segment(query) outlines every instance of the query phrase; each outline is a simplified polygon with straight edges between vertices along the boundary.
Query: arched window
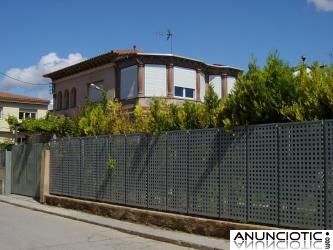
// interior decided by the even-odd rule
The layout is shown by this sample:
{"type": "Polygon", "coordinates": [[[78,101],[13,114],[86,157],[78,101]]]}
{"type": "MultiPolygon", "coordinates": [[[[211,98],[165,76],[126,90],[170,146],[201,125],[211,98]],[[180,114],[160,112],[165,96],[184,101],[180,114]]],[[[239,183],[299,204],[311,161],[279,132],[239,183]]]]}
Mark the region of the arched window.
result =
{"type": "Polygon", "coordinates": [[[62,93],[60,90],[57,95],[57,110],[62,110],[62,93]]]}
{"type": "Polygon", "coordinates": [[[57,94],[53,94],[53,110],[57,110],[57,100],[58,102],[57,94]]]}
{"type": "Polygon", "coordinates": [[[69,91],[66,89],[64,93],[64,106],[63,104],[64,109],[68,109],[69,107],[69,91]]]}
{"type": "Polygon", "coordinates": [[[76,88],[73,87],[71,90],[70,101],[70,107],[72,108],[76,107],[76,88]]]}

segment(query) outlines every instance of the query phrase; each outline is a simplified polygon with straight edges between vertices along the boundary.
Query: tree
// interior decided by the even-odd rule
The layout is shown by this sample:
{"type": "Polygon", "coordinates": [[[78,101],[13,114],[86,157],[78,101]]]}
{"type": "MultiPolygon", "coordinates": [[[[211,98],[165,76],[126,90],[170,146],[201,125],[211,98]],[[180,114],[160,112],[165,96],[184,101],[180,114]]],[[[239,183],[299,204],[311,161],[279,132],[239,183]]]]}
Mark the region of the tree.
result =
{"type": "Polygon", "coordinates": [[[299,66],[299,69],[295,78],[297,86],[298,92],[297,98],[293,101],[291,105],[283,107],[283,113],[289,121],[304,121],[308,120],[333,119],[333,72],[332,67],[321,68],[318,63],[314,63],[309,71],[305,65],[299,66]]]}
{"type": "Polygon", "coordinates": [[[255,60],[251,60],[249,64],[249,71],[244,75],[240,76],[237,80],[234,91],[225,99],[220,117],[223,121],[224,127],[229,127],[250,124],[280,122],[287,121],[282,111],[283,107],[288,106],[294,101],[297,94],[295,80],[293,74],[292,68],[290,67],[278,57],[277,53],[273,53],[268,56],[265,67],[261,69],[257,66],[255,60]]]}

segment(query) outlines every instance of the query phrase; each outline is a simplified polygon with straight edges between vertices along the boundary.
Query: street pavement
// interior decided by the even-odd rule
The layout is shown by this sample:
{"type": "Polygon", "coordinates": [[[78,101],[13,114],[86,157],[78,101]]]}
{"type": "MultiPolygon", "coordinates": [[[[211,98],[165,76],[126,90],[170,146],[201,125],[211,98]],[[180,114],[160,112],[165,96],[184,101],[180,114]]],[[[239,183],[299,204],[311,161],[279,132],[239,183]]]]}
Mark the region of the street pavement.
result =
{"type": "Polygon", "coordinates": [[[59,249],[78,249],[82,250],[89,249],[104,250],[102,249],[114,250],[119,249],[123,250],[130,249],[158,249],[160,250],[167,249],[175,250],[192,249],[167,243],[145,238],[130,234],[121,232],[113,229],[78,221],[20,207],[5,203],[0,202],[0,250],[29,250],[50,249],[54,250],[59,249]]]}
{"type": "MultiPolygon", "coordinates": [[[[203,250],[224,250],[229,249],[229,240],[187,233],[178,231],[168,230],[156,227],[114,219],[96,215],[75,210],[41,204],[29,197],[19,195],[11,194],[9,195],[0,195],[0,204],[5,203],[31,210],[58,216],[72,220],[79,221],[103,227],[104,228],[114,229],[121,232],[163,242],[174,244],[185,247],[190,247],[203,250]]],[[[177,249],[175,245],[171,245],[170,249],[177,249]]],[[[66,248],[70,250],[74,248],[66,248]]],[[[1,216],[1,209],[0,211],[0,218],[1,216]]],[[[108,247],[107,249],[113,249],[108,247]]],[[[93,248],[98,250],[99,248],[93,248]]],[[[4,248],[0,248],[0,250],[4,248]]],[[[1,237],[0,242],[1,244],[1,237]]]]}

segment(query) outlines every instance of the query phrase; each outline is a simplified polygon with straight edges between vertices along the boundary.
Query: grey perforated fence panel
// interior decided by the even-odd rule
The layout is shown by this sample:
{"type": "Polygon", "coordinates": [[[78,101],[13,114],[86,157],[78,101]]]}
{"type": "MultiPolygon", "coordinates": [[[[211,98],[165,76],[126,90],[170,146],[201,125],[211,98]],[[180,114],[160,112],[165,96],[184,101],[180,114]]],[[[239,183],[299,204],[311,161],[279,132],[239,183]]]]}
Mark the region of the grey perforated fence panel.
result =
{"type": "MultiPolygon", "coordinates": [[[[148,208],[185,214],[190,214],[286,227],[308,229],[333,229],[333,121],[325,121],[240,127],[230,131],[215,129],[167,132],[157,137],[141,134],[61,139],[51,142],[50,193],[54,194],[148,208]]],[[[13,164],[30,163],[38,158],[26,158],[24,149],[17,148],[16,155],[24,155],[13,160],[13,164]]],[[[36,174],[14,167],[13,172],[14,176],[24,175],[28,182],[36,174]]],[[[17,186],[12,190],[23,193],[30,190],[22,186],[17,186]]]]}
{"type": "Polygon", "coordinates": [[[82,157],[83,163],[82,161],[81,178],[82,176],[81,183],[81,197],[87,199],[96,199],[97,195],[98,183],[97,177],[98,173],[97,172],[97,164],[98,160],[97,151],[98,142],[97,138],[93,137],[81,138],[83,145],[81,158],[82,157]]]}
{"type": "Polygon", "coordinates": [[[211,217],[219,217],[219,206],[220,208],[219,199],[219,138],[219,129],[208,129],[206,130],[191,130],[189,136],[189,174],[188,178],[189,186],[189,213],[199,215],[203,215],[211,217]]]}
{"type": "Polygon", "coordinates": [[[63,156],[62,149],[63,144],[62,141],[51,141],[50,146],[50,193],[53,194],[58,195],[62,195],[62,166],[62,160],[63,156]]]}
{"type": "Polygon", "coordinates": [[[248,127],[248,220],[251,222],[256,222],[266,224],[278,224],[278,179],[278,129],[277,125],[257,125],[248,127]]]}
{"type": "Polygon", "coordinates": [[[110,140],[108,136],[101,136],[96,139],[96,158],[95,165],[97,178],[96,193],[96,199],[102,201],[109,201],[110,195],[110,176],[111,172],[110,168],[108,164],[110,157],[109,158],[110,144],[109,142],[110,140]]]}
{"type": "Polygon", "coordinates": [[[67,161],[68,167],[67,165],[68,183],[68,195],[70,196],[79,198],[81,195],[81,146],[81,142],[80,138],[70,138],[67,142],[67,161]]]}
{"type": "Polygon", "coordinates": [[[113,169],[110,174],[110,202],[122,204],[125,204],[125,188],[126,154],[126,137],[123,135],[117,135],[110,138],[110,149],[109,153],[110,159],[114,160],[115,165],[113,169]]]}
{"type": "Polygon", "coordinates": [[[167,138],[167,134],[162,134],[158,137],[150,136],[148,146],[148,207],[151,208],[161,210],[166,210],[166,156],[167,138]]]}
{"type": "Polygon", "coordinates": [[[143,134],[138,134],[136,135],[130,135],[126,137],[126,204],[142,207],[147,207],[147,151],[148,147],[147,142],[147,135],[143,134]]]}
{"type": "Polygon", "coordinates": [[[326,228],[329,229],[333,229],[333,121],[328,121],[326,122],[325,123],[325,147],[326,155],[325,153],[326,161],[326,214],[326,228]]]}
{"type": "Polygon", "coordinates": [[[235,219],[245,221],[247,220],[247,177],[246,152],[247,132],[246,128],[235,128],[234,130],[226,132],[221,130],[220,156],[221,158],[220,164],[221,172],[221,191],[220,195],[221,207],[221,218],[235,219]]]}
{"type": "Polygon", "coordinates": [[[280,191],[280,226],[286,226],[304,228],[319,229],[324,228],[324,171],[323,130],[321,122],[309,122],[305,123],[300,123],[284,124],[280,125],[280,134],[279,138],[280,154],[279,158],[280,168],[280,183],[279,187],[280,191]]]}
{"type": "Polygon", "coordinates": [[[61,164],[62,170],[62,194],[66,196],[69,196],[70,184],[72,180],[69,179],[69,174],[70,162],[69,162],[72,156],[70,150],[71,149],[70,144],[71,143],[70,139],[65,138],[67,139],[62,139],[61,155],[62,159],[62,166],[61,164]]]}
{"type": "Polygon", "coordinates": [[[189,135],[187,131],[174,131],[172,132],[168,132],[167,151],[167,210],[182,213],[188,213],[188,139],[189,135]]]}

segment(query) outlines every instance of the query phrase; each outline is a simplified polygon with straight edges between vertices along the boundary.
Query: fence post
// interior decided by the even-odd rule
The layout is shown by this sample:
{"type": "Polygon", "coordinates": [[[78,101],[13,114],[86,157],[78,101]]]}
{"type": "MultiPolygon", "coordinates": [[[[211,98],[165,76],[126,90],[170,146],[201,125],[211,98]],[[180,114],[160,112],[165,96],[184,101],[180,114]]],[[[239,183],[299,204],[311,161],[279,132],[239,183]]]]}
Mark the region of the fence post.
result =
{"type": "Polygon", "coordinates": [[[12,161],[11,163],[12,152],[10,151],[6,151],[6,156],[5,173],[5,194],[7,195],[11,193],[11,189],[12,175],[12,161]]]}
{"type": "Polygon", "coordinates": [[[80,188],[80,193],[79,198],[83,198],[82,185],[83,185],[82,180],[84,168],[85,161],[84,156],[84,141],[81,137],[80,140],[80,176],[79,180],[80,188]]]}
{"type": "Polygon", "coordinates": [[[124,179],[125,187],[125,196],[124,194],[125,198],[124,196],[125,200],[125,206],[127,203],[127,137],[125,133],[124,137],[125,135],[125,164],[124,162],[125,166],[125,170],[124,175],[125,181],[124,179]]]}
{"type": "Polygon", "coordinates": [[[165,148],[166,146],[165,151],[165,181],[166,185],[165,186],[165,211],[168,211],[168,132],[165,132],[165,148]]]}
{"type": "Polygon", "coordinates": [[[190,166],[189,161],[189,148],[190,150],[189,144],[190,132],[191,131],[187,130],[187,214],[189,214],[189,201],[190,197],[188,196],[190,196],[189,191],[189,178],[190,174],[188,173],[190,173],[189,166],[190,166]]]}
{"type": "Polygon", "coordinates": [[[48,195],[49,193],[49,181],[50,157],[50,151],[48,150],[43,150],[41,156],[41,163],[40,182],[40,201],[41,203],[45,203],[45,195],[48,195]]]}
{"type": "Polygon", "coordinates": [[[321,124],[323,133],[322,132],[323,138],[322,142],[323,144],[323,161],[324,165],[323,174],[324,180],[323,178],[324,185],[323,189],[324,193],[323,192],[324,202],[324,209],[323,213],[324,219],[324,229],[327,230],[328,228],[327,221],[327,213],[328,213],[327,209],[328,205],[327,198],[327,162],[326,153],[327,155],[326,148],[326,129],[325,122],[322,120],[321,124]]]}
{"type": "Polygon", "coordinates": [[[249,220],[249,128],[247,124],[246,126],[246,160],[246,186],[245,184],[246,190],[246,222],[250,221],[249,220]]]}
{"type": "Polygon", "coordinates": [[[221,129],[223,128],[217,128],[218,132],[218,162],[219,168],[218,175],[219,187],[218,196],[219,194],[218,200],[219,214],[219,218],[221,218],[222,214],[222,202],[221,195],[222,197],[221,191],[222,193],[222,187],[221,183],[222,183],[221,179],[222,167],[221,146],[221,140],[222,134],[221,129]]]}
{"type": "Polygon", "coordinates": [[[279,124],[276,125],[277,131],[277,198],[278,196],[277,205],[277,225],[280,225],[280,203],[281,205],[280,196],[280,139],[281,129],[279,125],[279,124]]]}

